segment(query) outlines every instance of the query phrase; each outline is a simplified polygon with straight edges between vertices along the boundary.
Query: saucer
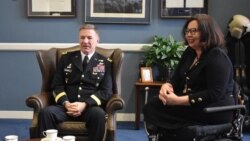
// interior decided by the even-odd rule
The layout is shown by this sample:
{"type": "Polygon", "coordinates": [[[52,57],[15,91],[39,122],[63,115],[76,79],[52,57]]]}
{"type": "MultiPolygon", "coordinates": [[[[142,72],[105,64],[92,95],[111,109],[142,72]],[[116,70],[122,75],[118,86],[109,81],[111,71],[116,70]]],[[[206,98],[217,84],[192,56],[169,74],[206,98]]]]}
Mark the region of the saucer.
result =
{"type": "MultiPolygon", "coordinates": [[[[62,138],[58,137],[57,137],[55,141],[62,141],[62,138]]],[[[42,138],[41,141],[49,141],[49,139],[47,138],[42,138]]]]}

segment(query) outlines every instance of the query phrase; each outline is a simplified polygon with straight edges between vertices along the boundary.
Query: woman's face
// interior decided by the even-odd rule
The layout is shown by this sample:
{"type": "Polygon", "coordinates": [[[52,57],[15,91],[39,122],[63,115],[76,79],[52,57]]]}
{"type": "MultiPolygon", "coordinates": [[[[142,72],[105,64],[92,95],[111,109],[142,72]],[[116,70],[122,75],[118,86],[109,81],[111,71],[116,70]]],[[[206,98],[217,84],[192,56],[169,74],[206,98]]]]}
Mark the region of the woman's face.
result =
{"type": "Polygon", "coordinates": [[[189,23],[186,30],[185,31],[185,38],[189,46],[192,47],[192,48],[198,50],[196,49],[200,49],[200,32],[198,26],[198,22],[195,20],[194,20],[190,22],[189,23]]]}

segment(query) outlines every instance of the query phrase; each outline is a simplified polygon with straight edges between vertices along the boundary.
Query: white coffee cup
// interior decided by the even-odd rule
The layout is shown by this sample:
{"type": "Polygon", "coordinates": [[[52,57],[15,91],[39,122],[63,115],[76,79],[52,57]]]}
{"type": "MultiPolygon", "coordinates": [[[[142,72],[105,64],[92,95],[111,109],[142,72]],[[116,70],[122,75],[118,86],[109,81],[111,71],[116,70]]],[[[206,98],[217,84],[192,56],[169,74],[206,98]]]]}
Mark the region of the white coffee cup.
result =
{"type": "Polygon", "coordinates": [[[63,141],[75,141],[75,136],[69,135],[65,136],[63,136],[63,141]]]}
{"type": "Polygon", "coordinates": [[[54,129],[49,129],[45,131],[43,131],[43,135],[50,141],[56,141],[58,132],[58,130],[54,129]]]}
{"type": "Polygon", "coordinates": [[[18,136],[16,135],[9,135],[5,136],[5,141],[18,141],[18,136]]]}

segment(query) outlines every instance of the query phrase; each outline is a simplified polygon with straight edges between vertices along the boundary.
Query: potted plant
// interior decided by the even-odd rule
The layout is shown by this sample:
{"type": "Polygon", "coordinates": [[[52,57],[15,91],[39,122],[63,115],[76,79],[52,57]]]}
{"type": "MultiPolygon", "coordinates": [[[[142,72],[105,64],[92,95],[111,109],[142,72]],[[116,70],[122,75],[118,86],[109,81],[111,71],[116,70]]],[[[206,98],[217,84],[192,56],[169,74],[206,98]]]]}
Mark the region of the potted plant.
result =
{"type": "Polygon", "coordinates": [[[154,38],[153,42],[151,46],[144,46],[143,49],[145,54],[144,55],[144,61],[146,66],[150,66],[155,65],[158,67],[159,71],[159,80],[162,81],[168,80],[170,79],[170,75],[172,71],[176,66],[178,63],[180,58],[186,47],[184,46],[183,42],[179,42],[174,39],[172,35],[169,35],[169,36],[165,38],[161,36],[157,36],[157,34],[154,38]]]}

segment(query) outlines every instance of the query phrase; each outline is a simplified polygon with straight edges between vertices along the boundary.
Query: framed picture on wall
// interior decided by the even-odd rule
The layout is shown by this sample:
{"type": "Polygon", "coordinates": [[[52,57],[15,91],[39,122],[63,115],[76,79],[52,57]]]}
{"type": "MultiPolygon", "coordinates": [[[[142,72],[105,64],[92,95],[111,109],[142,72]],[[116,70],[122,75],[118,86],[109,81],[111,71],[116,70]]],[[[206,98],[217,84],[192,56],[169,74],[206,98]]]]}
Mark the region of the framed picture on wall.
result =
{"type": "Polygon", "coordinates": [[[144,82],[153,82],[152,69],[151,67],[142,67],[140,68],[141,70],[141,81],[144,82]]]}
{"type": "Polygon", "coordinates": [[[196,14],[203,13],[207,13],[208,1],[209,0],[161,0],[160,5],[160,12],[161,18],[188,18],[196,14]]]}
{"type": "Polygon", "coordinates": [[[85,0],[85,22],[88,23],[113,23],[132,24],[150,24],[151,8],[151,0],[85,0]]]}
{"type": "Polygon", "coordinates": [[[71,18],[76,17],[76,0],[27,0],[27,16],[30,18],[67,18],[71,18]]]}

